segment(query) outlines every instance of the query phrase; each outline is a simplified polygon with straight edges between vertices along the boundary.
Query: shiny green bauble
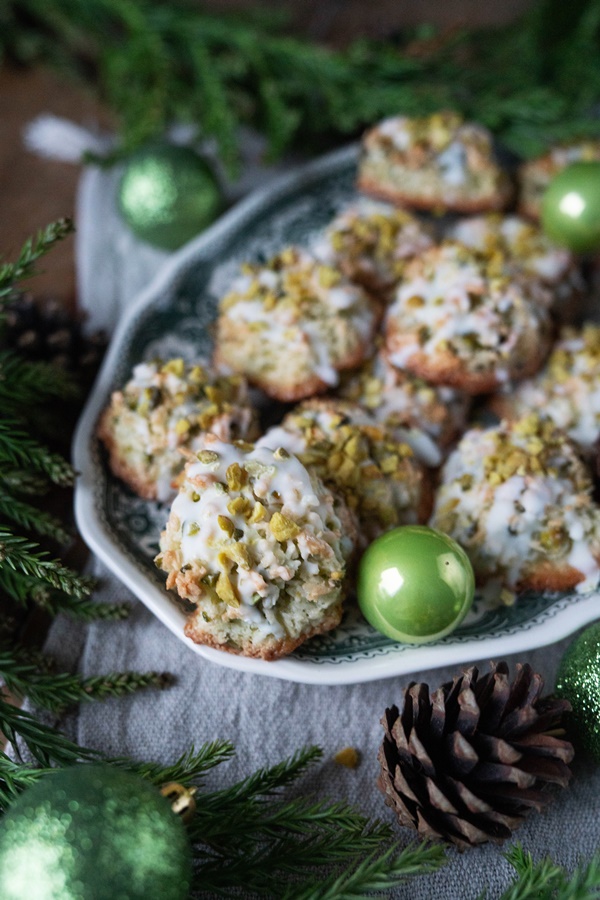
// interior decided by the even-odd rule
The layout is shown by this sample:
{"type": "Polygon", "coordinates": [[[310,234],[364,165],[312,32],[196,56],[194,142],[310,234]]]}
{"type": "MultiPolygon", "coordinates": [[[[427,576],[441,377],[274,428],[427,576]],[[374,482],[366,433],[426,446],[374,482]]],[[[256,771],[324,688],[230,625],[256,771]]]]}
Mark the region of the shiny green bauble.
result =
{"type": "Polygon", "coordinates": [[[139,238],[162,249],[175,250],[207,227],[223,209],[223,199],[213,173],[205,161],[192,148],[165,144],[154,144],[146,147],[131,156],[126,164],[118,188],[118,207],[125,221],[139,238]]]}
{"type": "Polygon", "coordinates": [[[549,238],[577,253],[591,252],[600,248],[600,161],[581,161],[570,164],[555,176],[544,193],[541,210],[541,220],[543,228],[549,238]]]}
{"type": "Polygon", "coordinates": [[[555,693],[560,697],[569,701],[572,708],[566,719],[569,729],[569,738],[596,762],[600,764],[600,622],[596,622],[581,633],[568,648],[560,662],[557,677],[555,693]]]}
{"type": "Polygon", "coordinates": [[[398,527],[380,536],[368,547],[359,564],[357,592],[360,609],[369,623],[388,637],[401,642],[420,643],[435,641],[451,633],[461,622],[472,605],[475,585],[472,566],[464,550],[449,536],[428,527],[415,525],[398,527]]]}
{"type": "Polygon", "coordinates": [[[0,820],[0,897],[4,900],[159,900],[184,900],[189,894],[192,870],[190,845],[184,826],[158,789],[140,777],[108,766],[80,764],[48,774],[23,793],[0,820]]]}

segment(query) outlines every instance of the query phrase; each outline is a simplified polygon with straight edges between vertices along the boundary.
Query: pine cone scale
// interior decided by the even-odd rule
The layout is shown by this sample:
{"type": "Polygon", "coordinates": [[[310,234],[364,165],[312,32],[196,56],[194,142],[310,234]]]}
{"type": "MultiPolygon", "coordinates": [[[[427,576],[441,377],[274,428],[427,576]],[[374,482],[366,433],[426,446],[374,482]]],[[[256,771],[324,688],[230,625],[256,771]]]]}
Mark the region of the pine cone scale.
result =
{"type": "Polygon", "coordinates": [[[411,826],[422,838],[450,841],[461,849],[488,841],[505,841],[533,809],[541,810],[552,797],[551,786],[566,786],[570,777],[569,763],[573,754],[572,746],[562,738],[561,717],[568,707],[552,698],[541,698],[543,680],[526,665],[517,667],[517,675],[511,684],[506,663],[499,663],[481,678],[475,666],[431,694],[427,685],[410,684],[406,691],[402,712],[395,706],[387,710],[382,720],[385,733],[379,756],[381,768],[378,784],[387,804],[394,810],[401,824],[411,826]]]}
{"type": "Polygon", "coordinates": [[[522,764],[518,769],[516,766],[504,765],[499,763],[489,762],[479,765],[473,773],[473,782],[482,782],[488,784],[513,784],[523,788],[532,786],[535,782],[535,775],[530,774],[524,770],[522,764]]]}
{"type": "Polygon", "coordinates": [[[534,734],[525,736],[514,743],[515,748],[523,748],[523,751],[534,748],[539,757],[547,755],[554,758],[559,759],[566,764],[571,762],[574,756],[573,747],[568,741],[546,734],[534,734]]]}
{"type": "Polygon", "coordinates": [[[459,732],[456,731],[447,737],[445,744],[446,751],[450,759],[453,772],[459,775],[464,776],[473,771],[473,770],[479,762],[479,755],[469,741],[459,732]]]}
{"type": "Polygon", "coordinates": [[[505,740],[488,735],[478,735],[476,742],[479,755],[492,761],[507,765],[513,765],[519,761],[523,755],[516,744],[514,745],[509,743],[505,740]]]}

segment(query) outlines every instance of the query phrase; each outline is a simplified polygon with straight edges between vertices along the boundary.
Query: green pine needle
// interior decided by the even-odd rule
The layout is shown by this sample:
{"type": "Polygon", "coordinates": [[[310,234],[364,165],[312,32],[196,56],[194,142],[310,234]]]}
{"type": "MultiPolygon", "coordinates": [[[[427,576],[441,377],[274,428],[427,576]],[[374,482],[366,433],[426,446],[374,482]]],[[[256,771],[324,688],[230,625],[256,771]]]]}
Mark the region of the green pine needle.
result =
{"type": "Polygon", "coordinates": [[[9,691],[20,697],[27,695],[33,705],[58,714],[62,712],[68,707],[80,702],[111,697],[120,697],[142,688],[152,687],[165,688],[171,683],[170,677],[164,673],[151,672],[147,673],[123,672],[85,678],[78,675],[62,672],[43,671],[40,666],[40,660],[34,660],[26,653],[15,648],[0,648],[0,677],[9,691]]]}
{"type": "Polygon", "coordinates": [[[80,392],[72,377],[58,367],[47,363],[30,361],[22,358],[14,351],[5,350],[0,352],[0,402],[5,416],[16,418],[25,407],[36,406],[48,400],[60,399],[60,401],[77,398],[80,392]]]}
{"type": "Polygon", "coordinates": [[[95,581],[83,577],[70,568],[65,566],[58,560],[48,558],[47,552],[38,550],[39,545],[24,538],[13,534],[0,526],[0,567],[8,566],[15,572],[20,572],[27,576],[46,582],[50,586],[79,599],[90,596],[95,581]]]}
{"type": "Polygon", "coordinates": [[[43,537],[48,537],[61,544],[67,544],[73,536],[72,531],[66,528],[61,519],[28,503],[16,498],[10,493],[5,492],[0,484],[0,521],[7,519],[31,532],[43,537]]]}
{"type": "Polygon", "coordinates": [[[576,0],[578,12],[566,18],[557,0],[538,0],[530,12],[514,23],[500,28],[454,30],[451,34],[423,28],[384,43],[359,39],[343,50],[331,50],[286,33],[284,18],[212,14],[183,0],[87,0],[5,0],[0,50],[23,62],[45,62],[86,81],[110,108],[120,125],[121,146],[117,156],[163,134],[173,121],[191,125],[199,138],[214,137],[221,162],[231,171],[239,160],[240,126],[251,125],[267,136],[270,157],[293,145],[304,150],[312,143],[355,136],[379,119],[394,114],[420,115],[450,107],[491,127],[501,142],[518,154],[528,156],[543,152],[553,141],[599,133],[593,110],[600,97],[600,74],[598,67],[600,6],[598,0],[576,0]],[[565,26],[550,35],[546,21],[565,21],[565,26]]]}
{"type": "Polygon", "coordinates": [[[0,423],[0,465],[17,467],[21,466],[33,468],[44,474],[56,485],[66,487],[72,486],[75,479],[75,473],[73,467],[59,454],[50,452],[45,446],[29,436],[20,420],[6,417],[0,423]]]}
{"type": "Polygon", "coordinates": [[[383,853],[372,853],[358,865],[345,871],[339,875],[331,875],[326,878],[321,877],[315,884],[297,888],[289,887],[283,896],[284,900],[362,900],[366,895],[377,892],[388,891],[402,884],[409,878],[434,872],[447,863],[443,848],[439,846],[420,844],[401,849],[396,845],[391,847],[383,853]]]}
{"type": "Polygon", "coordinates": [[[589,862],[581,862],[570,876],[563,867],[557,865],[547,857],[535,863],[530,853],[525,851],[520,843],[516,843],[509,851],[505,853],[505,857],[515,870],[517,875],[517,881],[501,895],[500,900],[598,900],[600,896],[600,850],[595,854],[589,862]]]}
{"type": "Polygon", "coordinates": [[[197,784],[209,770],[230,759],[234,754],[234,747],[229,741],[216,740],[203,744],[197,751],[193,746],[183,754],[172,764],[166,766],[149,762],[137,763],[130,760],[118,759],[112,761],[124,766],[155,784],[159,786],[169,782],[177,782],[185,786],[197,784]]]}
{"type": "Polygon", "coordinates": [[[11,295],[15,283],[33,275],[36,263],[59,241],[63,239],[74,230],[72,222],[67,218],[63,218],[38,231],[36,236],[27,240],[23,246],[16,262],[12,263],[4,263],[0,265],[0,312],[2,305],[1,301],[11,295]]]}
{"type": "Polygon", "coordinates": [[[0,565],[0,588],[10,597],[18,603],[25,606],[30,602],[54,616],[60,612],[83,621],[126,619],[131,611],[128,603],[115,604],[99,602],[89,597],[97,584],[96,579],[88,576],[78,576],[82,589],[82,596],[77,596],[55,588],[46,580],[0,565]]]}

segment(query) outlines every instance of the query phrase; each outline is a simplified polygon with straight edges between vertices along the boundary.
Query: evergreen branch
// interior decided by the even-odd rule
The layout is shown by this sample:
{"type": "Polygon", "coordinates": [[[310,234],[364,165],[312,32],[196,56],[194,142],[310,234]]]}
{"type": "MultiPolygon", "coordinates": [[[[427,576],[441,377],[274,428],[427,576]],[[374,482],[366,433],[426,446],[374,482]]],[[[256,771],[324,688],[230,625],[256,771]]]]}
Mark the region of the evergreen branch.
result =
{"type": "Polygon", "coordinates": [[[36,552],[39,545],[24,538],[16,536],[9,531],[0,527],[0,564],[8,566],[16,572],[21,572],[27,576],[39,579],[60,590],[79,599],[89,596],[94,584],[93,580],[84,577],[55,559],[47,559],[48,554],[44,551],[36,552]]]}
{"type": "Polygon", "coordinates": [[[22,763],[11,760],[4,752],[0,751],[0,812],[6,811],[22,791],[31,786],[52,769],[46,768],[31,768],[22,763]]]}
{"type": "Polygon", "coordinates": [[[188,786],[197,782],[208,770],[230,759],[234,754],[234,748],[229,741],[216,740],[203,744],[197,752],[193,746],[172,764],[167,766],[155,763],[143,762],[136,762],[122,758],[115,758],[110,761],[116,764],[134,772],[159,786],[172,781],[188,786]]]}
{"type": "Polygon", "coordinates": [[[235,811],[239,803],[258,800],[268,797],[279,789],[289,785],[306,770],[309,765],[322,757],[322,749],[313,746],[296,752],[289,758],[271,767],[260,769],[247,778],[226,789],[203,794],[203,810],[207,815],[218,811],[225,818],[231,810],[235,811]]]}
{"type": "Polygon", "coordinates": [[[79,761],[99,761],[104,757],[100,752],[78,746],[63,735],[38,721],[35,716],[10,704],[0,694],[0,730],[12,746],[20,759],[19,740],[24,743],[33,757],[42,767],[47,768],[53,765],[66,766],[79,761]]]}
{"type": "Polygon", "coordinates": [[[8,296],[11,292],[15,283],[29,277],[33,274],[35,265],[53,246],[56,242],[63,239],[74,230],[71,220],[63,218],[40,230],[35,237],[27,240],[21,249],[18,259],[13,263],[3,263],[0,267],[0,301],[8,296]]]}
{"type": "Polygon", "coordinates": [[[30,531],[40,536],[51,537],[58,543],[65,544],[73,537],[72,532],[65,528],[61,519],[28,503],[22,501],[16,498],[11,494],[3,491],[0,484],[0,523],[3,519],[8,519],[30,531]]]}
{"type": "MultiPolygon", "coordinates": [[[[284,830],[292,834],[307,835],[316,826],[324,831],[362,831],[366,823],[363,817],[346,804],[318,801],[301,797],[287,802],[264,806],[252,800],[244,801],[234,813],[230,810],[229,815],[215,816],[212,812],[208,815],[203,806],[190,824],[191,837],[201,838],[219,848],[231,844],[238,848],[258,839],[276,839],[284,830]]],[[[391,838],[391,829],[383,825],[371,832],[377,841],[391,838]]]]}
{"type": "Polygon", "coordinates": [[[4,487],[7,492],[19,493],[24,495],[42,497],[50,490],[51,484],[46,477],[40,474],[17,468],[13,468],[4,466],[0,471],[0,484],[4,487]]]}
{"type": "Polygon", "coordinates": [[[83,621],[124,619],[129,615],[130,607],[127,603],[115,604],[97,602],[89,597],[96,585],[96,579],[86,576],[80,576],[82,584],[86,586],[87,591],[84,596],[75,596],[55,588],[34,576],[24,574],[20,571],[14,571],[5,566],[0,566],[0,589],[18,603],[25,606],[29,600],[52,615],[62,612],[83,621]]]}
{"type": "Polygon", "coordinates": [[[557,865],[547,857],[535,863],[530,853],[525,851],[519,842],[503,855],[516,871],[517,881],[502,894],[500,900],[597,900],[600,896],[600,850],[596,853],[588,863],[580,863],[569,878],[564,868],[557,865]]]}
{"type": "Polygon", "coordinates": [[[50,452],[46,447],[31,437],[23,430],[21,422],[17,419],[4,418],[0,423],[0,464],[6,465],[31,467],[43,473],[56,485],[67,487],[74,485],[75,473],[71,465],[59,454],[50,452]]]}
{"type": "Polygon", "coordinates": [[[366,894],[390,890],[414,876],[430,874],[445,865],[446,859],[443,848],[435,845],[419,844],[399,850],[399,846],[393,846],[383,853],[374,852],[357,866],[338,876],[334,874],[325,878],[321,877],[316,884],[298,888],[290,887],[283,896],[285,900],[362,900],[366,894]]]}
{"type": "Polygon", "coordinates": [[[600,72],[597,68],[599,0],[578,0],[578,14],[549,38],[545,19],[565,20],[554,0],[538,0],[531,11],[513,24],[493,29],[463,29],[447,35],[434,32],[429,44],[409,31],[387,43],[359,40],[338,52],[285,33],[282,21],[265,22],[265,17],[211,14],[182,0],[139,0],[135,3],[107,0],[5,0],[0,48],[20,61],[46,61],[91,84],[120,121],[121,150],[130,150],[151,138],[161,137],[173,120],[195,125],[198,137],[215,136],[222,161],[230,168],[237,157],[240,125],[249,124],[267,134],[271,156],[295,143],[305,149],[308,140],[354,135],[384,116],[397,114],[422,115],[447,106],[484,123],[493,121],[496,137],[522,155],[540,153],[560,134],[571,137],[589,135],[598,127],[590,112],[600,97],[600,72]]]}
{"type": "Polygon", "coordinates": [[[17,649],[0,648],[0,675],[7,689],[17,696],[23,697],[27,695],[33,705],[59,714],[67,707],[79,702],[110,697],[120,697],[146,687],[164,688],[171,683],[171,679],[164,673],[151,672],[142,674],[133,672],[114,673],[86,678],[65,672],[56,673],[47,671],[40,671],[40,666],[25,654],[19,653],[17,649]]]}
{"type": "Polygon", "coordinates": [[[557,894],[557,900],[598,900],[600,897],[600,851],[598,851],[587,864],[580,864],[573,873],[571,877],[568,881],[564,877],[564,883],[557,894]]]}
{"type": "Polygon", "coordinates": [[[204,890],[224,893],[234,886],[258,895],[297,898],[335,898],[364,896],[366,891],[390,889],[408,877],[429,871],[443,863],[444,855],[442,848],[428,848],[424,845],[400,853],[396,845],[381,852],[382,839],[379,835],[368,842],[369,830],[361,832],[320,833],[316,828],[314,834],[301,840],[291,834],[284,834],[277,839],[260,845],[253,852],[247,850],[237,855],[219,856],[211,860],[204,859],[198,870],[198,883],[204,890]]]}
{"type": "Polygon", "coordinates": [[[23,359],[16,353],[10,350],[0,351],[0,402],[4,414],[15,418],[23,408],[39,404],[48,399],[73,399],[79,396],[80,391],[72,378],[57,366],[41,362],[34,362],[23,359]]]}

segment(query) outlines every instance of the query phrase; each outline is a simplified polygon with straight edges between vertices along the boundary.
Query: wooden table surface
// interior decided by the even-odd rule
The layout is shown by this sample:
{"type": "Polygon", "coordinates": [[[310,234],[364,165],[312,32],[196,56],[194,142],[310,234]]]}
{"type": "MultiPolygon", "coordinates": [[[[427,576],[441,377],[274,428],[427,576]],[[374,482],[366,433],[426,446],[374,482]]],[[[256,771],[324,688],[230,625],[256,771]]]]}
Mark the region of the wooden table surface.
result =
{"type": "MultiPolygon", "coordinates": [[[[0,256],[7,261],[15,258],[24,240],[41,228],[60,217],[74,215],[74,205],[80,166],[41,158],[23,148],[23,131],[25,125],[41,113],[51,113],[82,123],[108,123],[109,116],[87,92],[50,71],[20,69],[3,65],[0,70],[0,256]]],[[[51,295],[61,300],[70,308],[75,308],[75,283],[73,249],[73,238],[69,237],[52,251],[39,267],[44,270],[30,282],[32,291],[39,296],[51,295]]]]}

